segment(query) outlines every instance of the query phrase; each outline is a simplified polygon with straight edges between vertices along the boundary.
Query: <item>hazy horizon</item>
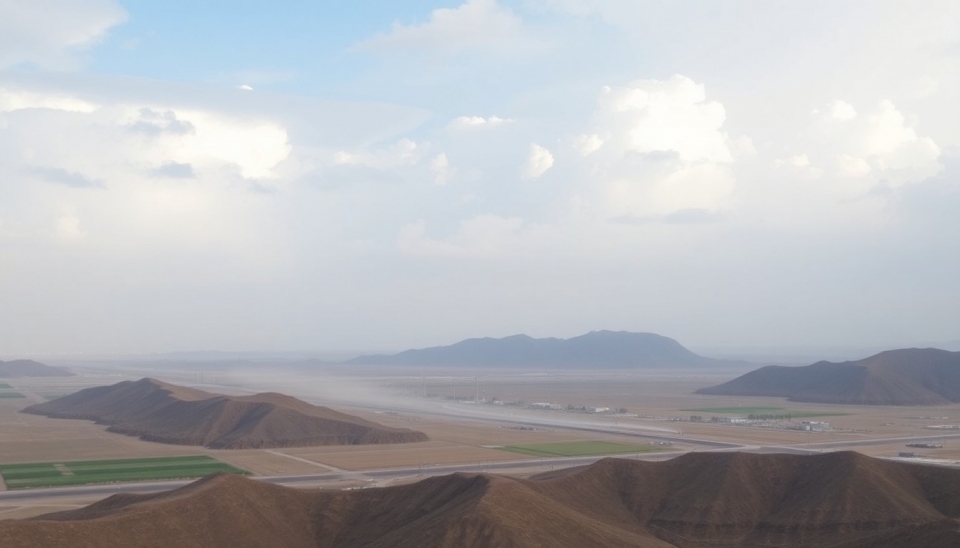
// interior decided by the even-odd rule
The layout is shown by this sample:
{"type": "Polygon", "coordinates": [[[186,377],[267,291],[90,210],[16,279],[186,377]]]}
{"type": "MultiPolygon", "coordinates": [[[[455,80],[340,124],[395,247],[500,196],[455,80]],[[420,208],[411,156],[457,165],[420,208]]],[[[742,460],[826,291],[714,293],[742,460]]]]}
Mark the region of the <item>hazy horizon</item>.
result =
{"type": "Polygon", "coordinates": [[[658,333],[700,353],[885,349],[924,344],[957,344],[960,328],[960,40],[960,2],[905,3],[718,1],[695,3],[624,0],[436,0],[223,5],[134,0],[0,2],[0,356],[124,355],[206,351],[284,353],[391,352],[515,334],[566,338],[601,329],[658,333]]]}
{"type": "MultiPolygon", "coordinates": [[[[70,364],[125,362],[176,362],[191,363],[245,361],[256,363],[274,362],[287,363],[316,361],[334,364],[361,356],[398,354],[403,351],[453,345],[466,339],[418,347],[351,349],[309,349],[274,351],[257,351],[238,349],[200,349],[145,353],[42,353],[0,355],[0,360],[25,359],[31,358],[52,360],[51,363],[70,364]]],[[[840,361],[861,359],[880,352],[905,348],[935,348],[951,351],[960,351],[960,340],[947,341],[919,341],[910,344],[879,346],[833,346],[829,347],[807,346],[741,346],[731,345],[711,347],[702,347],[681,343],[685,348],[705,357],[743,361],[751,365],[770,363],[790,365],[804,365],[822,360],[840,361]]],[[[487,337],[468,337],[470,339],[487,337]]]]}

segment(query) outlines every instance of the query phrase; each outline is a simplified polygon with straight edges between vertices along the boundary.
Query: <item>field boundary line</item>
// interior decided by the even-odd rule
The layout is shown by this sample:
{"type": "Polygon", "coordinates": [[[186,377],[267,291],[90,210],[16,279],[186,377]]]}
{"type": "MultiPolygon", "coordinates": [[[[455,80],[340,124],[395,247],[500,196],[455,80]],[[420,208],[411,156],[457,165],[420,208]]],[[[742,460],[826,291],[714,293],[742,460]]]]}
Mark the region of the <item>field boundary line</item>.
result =
{"type": "Polygon", "coordinates": [[[263,451],[274,455],[288,458],[293,460],[327,469],[328,470],[334,472],[346,472],[346,471],[332,466],[296,456],[283,453],[279,451],[264,449],[263,451]]]}

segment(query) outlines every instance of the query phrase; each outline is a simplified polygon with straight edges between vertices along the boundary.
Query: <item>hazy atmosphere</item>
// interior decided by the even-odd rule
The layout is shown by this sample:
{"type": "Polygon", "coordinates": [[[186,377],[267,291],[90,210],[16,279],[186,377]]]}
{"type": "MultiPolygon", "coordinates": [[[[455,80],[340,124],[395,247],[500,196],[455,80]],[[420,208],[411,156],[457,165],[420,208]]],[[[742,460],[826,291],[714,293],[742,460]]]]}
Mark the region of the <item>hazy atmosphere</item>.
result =
{"type": "Polygon", "coordinates": [[[0,0],[0,358],[22,355],[136,353],[203,350],[316,352],[390,350],[451,343],[469,337],[515,335],[568,337],[599,329],[659,332],[694,348],[730,348],[944,345],[960,337],[960,2],[660,2],[629,0],[332,1],[319,3],[0,0]]]}

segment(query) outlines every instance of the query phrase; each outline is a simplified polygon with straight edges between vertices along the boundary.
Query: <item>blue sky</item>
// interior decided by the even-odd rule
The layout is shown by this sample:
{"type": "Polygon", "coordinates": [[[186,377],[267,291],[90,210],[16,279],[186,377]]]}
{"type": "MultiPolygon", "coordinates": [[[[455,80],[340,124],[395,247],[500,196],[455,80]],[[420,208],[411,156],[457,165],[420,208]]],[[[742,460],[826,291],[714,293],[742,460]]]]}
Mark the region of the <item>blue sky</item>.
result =
{"type": "Polygon", "coordinates": [[[952,212],[959,208],[960,4],[933,0],[916,10],[904,3],[814,2],[673,2],[649,0],[486,0],[310,3],[0,0],[0,302],[0,355],[208,350],[385,350],[445,343],[473,336],[572,336],[598,328],[658,332],[698,348],[881,347],[950,342],[960,333],[960,222],[952,212]]]}
{"type": "Polygon", "coordinates": [[[408,20],[429,11],[431,2],[376,2],[350,2],[284,3],[263,2],[124,2],[129,20],[110,31],[104,43],[93,50],[89,70],[111,74],[197,82],[242,83],[244,73],[262,73],[263,80],[253,83],[281,91],[311,93],[334,87],[368,68],[373,62],[367,56],[345,53],[351,45],[386,28],[395,20],[408,20]]]}

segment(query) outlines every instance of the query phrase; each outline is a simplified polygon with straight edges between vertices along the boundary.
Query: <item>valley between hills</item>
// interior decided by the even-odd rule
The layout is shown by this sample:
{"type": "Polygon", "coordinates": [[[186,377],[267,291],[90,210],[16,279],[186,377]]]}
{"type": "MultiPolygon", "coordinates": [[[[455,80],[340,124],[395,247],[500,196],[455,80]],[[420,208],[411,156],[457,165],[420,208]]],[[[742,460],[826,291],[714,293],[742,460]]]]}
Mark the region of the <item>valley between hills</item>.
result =
{"type": "MultiPolygon", "coordinates": [[[[949,546],[954,509],[940,500],[955,492],[951,465],[960,464],[959,403],[913,406],[799,402],[780,396],[704,395],[696,392],[750,374],[751,365],[720,363],[674,371],[661,368],[595,370],[494,367],[417,367],[397,365],[172,361],[69,365],[76,376],[19,378],[3,382],[24,398],[0,400],[0,463],[47,462],[69,468],[70,462],[121,459],[204,457],[249,474],[254,480],[222,475],[191,486],[190,478],[0,491],[0,524],[24,524],[24,539],[46,539],[35,524],[57,522],[50,530],[74,530],[79,538],[112,535],[103,525],[156,515],[178,520],[174,502],[243,492],[251,501],[209,520],[246,520],[245,511],[274,516],[276,500],[302,508],[277,518],[277,526],[292,527],[287,518],[309,522],[288,545],[325,546],[318,538],[341,538],[341,546],[411,546],[415,537],[435,546],[575,546],[587,546],[712,546],[734,537],[744,546],[821,546],[830,532],[844,531],[845,546],[949,546]],[[362,518],[382,496],[416,501],[427,529],[368,523],[362,518]],[[526,522],[511,522],[510,504],[551,508],[550,515],[565,516],[558,537],[521,535],[522,523],[533,530],[544,516],[531,514],[526,522]],[[815,485],[836,466],[852,471],[827,482],[856,499],[890,500],[891,507],[862,515],[815,485]],[[801,525],[785,519],[794,497],[756,489],[771,484],[813,487],[798,500],[812,502],[801,525]],[[725,509],[698,526],[690,515],[663,514],[667,508],[711,508],[719,504],[725,509]],[[683,483],[699,468],[714,471],[697,488],[706,498],[682,499],[683,483]],[[315,426],[336,424],[341,434],[332,444],[303,434],[315,426]],[[947,494],[930,492],[925,474],[933,474],[947,494]],[[739,421],[738,416],[784,416],[776,421],[739,421]],[[649,480],[671,478],[669,488],[653,489],[649,480]],[[318,507],[342,509],[333,523],[318,507]],[[596,494],[585,486],[611,474],[596,494]],[[570,488],[568,476],[595,478],[570,488]],[[904,521],[891,508],[915,508],[904,521]],[[6,521],[52,514],[46,521],[6,521]],[[589,490],[590,504],[570,502],[589,490]],[[827,429],[802,430],[804,424],[828,424],[827,429]],[[634,494],[611,488],[637,484],[634,494]],[[431,507],[429,497],[449,497],[431,507]],[[592,509],[605,508],[602,519],[592,509]]],[[[243,541],[226,530],[215,533],[242,547],[243,541]]]]}

